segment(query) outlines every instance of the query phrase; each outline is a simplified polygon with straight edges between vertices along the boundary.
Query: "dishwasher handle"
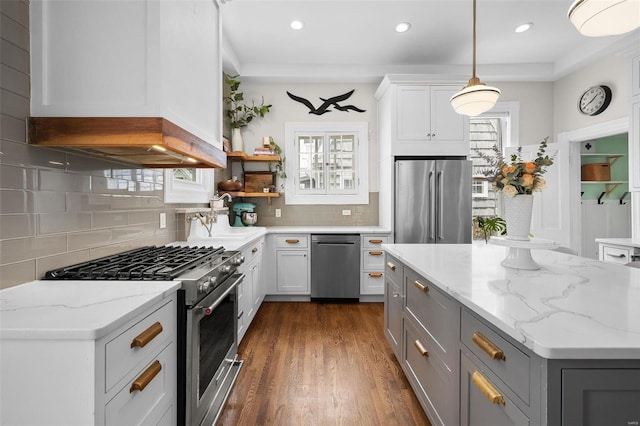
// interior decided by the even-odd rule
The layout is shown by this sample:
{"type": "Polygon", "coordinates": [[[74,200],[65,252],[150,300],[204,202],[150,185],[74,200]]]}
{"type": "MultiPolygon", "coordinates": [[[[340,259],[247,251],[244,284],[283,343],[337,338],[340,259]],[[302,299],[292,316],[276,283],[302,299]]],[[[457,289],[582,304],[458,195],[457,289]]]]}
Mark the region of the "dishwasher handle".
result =
{"type": "Polygon", "coordinates": [[[353,245],[357,243],[353,241],[335,241],[329,242],[319,241],[315,241],[317,242],[313,242],[313,244],[322,245],[353,245]]]}

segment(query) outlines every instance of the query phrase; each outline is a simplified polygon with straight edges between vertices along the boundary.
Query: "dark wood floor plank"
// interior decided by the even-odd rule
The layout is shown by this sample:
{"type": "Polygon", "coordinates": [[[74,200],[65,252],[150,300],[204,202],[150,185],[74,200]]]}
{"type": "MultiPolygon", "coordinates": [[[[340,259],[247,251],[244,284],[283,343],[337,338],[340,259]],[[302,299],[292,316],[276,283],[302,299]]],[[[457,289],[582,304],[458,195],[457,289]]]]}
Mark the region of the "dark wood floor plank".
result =
{"type": "Polygon", "coordinates": [[[383,305],[379,303],[345,304],[324,304],[300,302],[264,302],[239,347],[239,357],[245,361],[217,426],[254,425],[303,426],[352,425],[430,425],[407,381],[384,336],[383,329],[383,305]]]}

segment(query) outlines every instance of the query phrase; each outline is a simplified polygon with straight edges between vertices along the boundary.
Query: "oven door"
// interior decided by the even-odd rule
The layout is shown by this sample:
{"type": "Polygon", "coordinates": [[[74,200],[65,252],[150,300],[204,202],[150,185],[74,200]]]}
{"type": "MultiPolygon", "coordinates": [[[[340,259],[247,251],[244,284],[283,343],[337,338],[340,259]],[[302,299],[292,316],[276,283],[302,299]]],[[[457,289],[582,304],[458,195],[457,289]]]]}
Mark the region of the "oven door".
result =
{"type": "Polygon", "coordinates": [[[186,421],[186,425],[200,425],[205,417],[212,419],[217,417],[224,403],[240,367],[240,363],[237,359],[237,287],[245,275],[238,273],[231,276],[193,307],[187,310],[187,334],[186,421]]]}

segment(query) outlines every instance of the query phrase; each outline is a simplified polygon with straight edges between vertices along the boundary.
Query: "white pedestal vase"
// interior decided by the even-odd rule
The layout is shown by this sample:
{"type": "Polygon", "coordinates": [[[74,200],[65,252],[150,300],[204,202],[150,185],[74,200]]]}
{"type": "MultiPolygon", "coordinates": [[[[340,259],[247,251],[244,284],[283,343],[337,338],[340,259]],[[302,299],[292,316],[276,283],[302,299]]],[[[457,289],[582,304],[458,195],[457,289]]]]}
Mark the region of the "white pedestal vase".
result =
{"type": "Polygon", "coordinates": [[[233,128],[232,131],[232,151],[237,152],[242,152],[243,150],[243,141],[242,137],[241,128],[233,128]]]}
{"type": "Polygon", "coordinates": [[[505,195],[503,198],[504,206],[504,214],[507,227],[507,239],[518,241],[528,241],[530,232],[533,201],[533,195],[523,194],[510,197],[505,195]]]}

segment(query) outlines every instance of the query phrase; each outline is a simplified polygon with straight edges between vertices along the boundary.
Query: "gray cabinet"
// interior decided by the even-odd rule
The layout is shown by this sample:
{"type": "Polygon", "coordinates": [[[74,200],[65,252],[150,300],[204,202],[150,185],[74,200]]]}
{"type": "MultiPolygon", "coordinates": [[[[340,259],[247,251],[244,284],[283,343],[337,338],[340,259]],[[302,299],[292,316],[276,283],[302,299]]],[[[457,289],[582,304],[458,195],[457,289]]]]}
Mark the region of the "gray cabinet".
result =
{"type": "Polygon", "coordinates": [[[437,286],[387,253],[385,275],[385,333],[417,398],[433,425],[548,425],[559,426],[588,425],[640,425],[640,359],[547,359],[540,357],[437,286]]]}
{"type": "Polygon", "coordinates": [[[387,255],[386,258],[384,281],[385,288],[384,299],[384,320],[385,334],[398,361],[402,361],[402,356],[401,352],[402,348],[403,318],[403,304],[404,294],[401,286],[403,274],[403,266],[399,261],[391,256],[387,255]]]}
{"type": "Polygon", "coordinates": [[[478,425],[496,426],[501,425],[513,425],[521,426],[530,424],[529,419],[505,393],[506,385],[489,372],[483,369],[484,365],[474,363],[464,352],[461,356],[460,373],[460,424],[465,426],[478,425]]]}
{"type": "Polygon", "coordinates": [[[568,368],[562,370],[562,425],[596,426],[601,425],[640,425],[640,369],[576,369],[568,368]]]}

